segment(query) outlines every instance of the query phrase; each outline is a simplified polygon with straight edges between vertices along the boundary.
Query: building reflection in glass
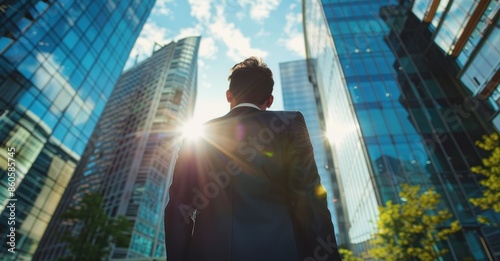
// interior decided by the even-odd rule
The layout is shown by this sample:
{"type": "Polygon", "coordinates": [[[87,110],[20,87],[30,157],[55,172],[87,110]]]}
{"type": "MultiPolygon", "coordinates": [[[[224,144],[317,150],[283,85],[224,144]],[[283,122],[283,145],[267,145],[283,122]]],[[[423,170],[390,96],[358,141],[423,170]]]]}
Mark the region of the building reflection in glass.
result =
{"type": "MultiPolygon", "coordinates": [[[[0,21],[0,109],[0,188],[7,192],[7,160],[6,148],[15,147],[16,173],[16,254],[9,253],[5,247],[1,247],[0,260],[30,260],[60,199],[78,161],[82,155],[89,138],[121,72],[131,49],[155,1],[127,2],[97,0],[87,3],[80,1],[7,1],[2,10],[0,21]]],[[[0,245],[6,245],[7,221],[9,213],[5,208],[10,196],[3,191],[0,195],[0,245]]]]}
{"type": "MultiPolygon", "coordinates": [[[[423,188],[434,187],[442,196],[442,203],[440,207],[449,209],[464,227],[463,231],[452,237],[446,244],[449,251],[444,260],[460,260],[467,257],[476,260],[487,260],[489,254],[498,255],[495,245],[498,240],[498,231],[481,228],[474,218],[481,212],[469,203],[468,198],[478,195],[480,188],[476,175],[470,172],[470,167],[481,164],[481,153],[474,144],[482,135],[493,131],[490,114],[495,111],[487,104],[469,95],[467,83],[457,80],[460,74],[466,72],[473,60],[461,70],[457,59],[461,42],[468,43],[464,36],[480,24],[473,16],[483,17],[478,8],[488,8],[489,3],[470,3],[463,1],[408,1],[370,2],[326,1],[305,0],[304,5],[304,17],[307,55],[314,63],[309,78],[318,86],[324,106],[326,127],[347,139],[331,144],[334,152],[334,162],[342,183],[350,223],[349,236],[353,250],[358,253],[365,252],[370,247],[367,241],[371,236],[377,215],[376,205],[382,205],[389,200],[399,202],[400,184],[406,182],[423,188]],[[458,17],[467,17],[453,25],[452,20],[458,17]],[[354,151],[359,151],[360,158],[354,156],[354,151]],[[351,143],[348,138],[350,134],[353,138],[351,143]],[[466,16],[459,10],[466,10],[466,16]],[[445,22],[438,19],[451,19],[445,22]]],[[[490,46],[496,30],[490,26],[490,34],[482,36],[483,46],[490,46]]],[[[480,54],[480,48],[476,48],[474,54],[480,54]]]]}

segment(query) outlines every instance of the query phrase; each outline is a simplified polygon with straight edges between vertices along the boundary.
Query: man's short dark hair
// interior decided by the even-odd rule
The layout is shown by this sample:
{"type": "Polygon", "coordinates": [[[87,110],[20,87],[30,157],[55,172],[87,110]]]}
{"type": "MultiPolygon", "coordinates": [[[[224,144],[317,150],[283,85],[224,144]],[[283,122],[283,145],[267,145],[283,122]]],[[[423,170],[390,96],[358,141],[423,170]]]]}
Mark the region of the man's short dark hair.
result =
{"type": "Polygon", "coordinates": [[[233,97],[237,102],[241,103],[245,102],[257,104],[263,104],[272,94],[274,83],[272,76],[272,72],[263,61],[262,59],[255,57],[250,57],[232,67],[230,71],[231,73],[228,78],[230,82],[229,89],[233,97]]]}

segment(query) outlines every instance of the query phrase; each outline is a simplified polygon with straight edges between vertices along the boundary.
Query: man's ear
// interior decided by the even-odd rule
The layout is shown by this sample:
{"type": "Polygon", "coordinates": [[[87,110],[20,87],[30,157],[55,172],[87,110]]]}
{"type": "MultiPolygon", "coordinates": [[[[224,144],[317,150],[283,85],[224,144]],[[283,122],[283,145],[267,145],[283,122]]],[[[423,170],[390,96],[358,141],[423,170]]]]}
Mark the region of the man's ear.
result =
{"type": "Polygon", "coordinates": [[[226,98],[229,103],[231,103],[233,99],[232,95],[229,89],[226,91],[226,98]]]}
{"type": "Polygon", "coordinates": [[[274,99],[273,95],[269,95],[271,96],[266,100],[265,105],[267,108],[271,108],[270,107],[272,104],[274,100],[274,99]]]}

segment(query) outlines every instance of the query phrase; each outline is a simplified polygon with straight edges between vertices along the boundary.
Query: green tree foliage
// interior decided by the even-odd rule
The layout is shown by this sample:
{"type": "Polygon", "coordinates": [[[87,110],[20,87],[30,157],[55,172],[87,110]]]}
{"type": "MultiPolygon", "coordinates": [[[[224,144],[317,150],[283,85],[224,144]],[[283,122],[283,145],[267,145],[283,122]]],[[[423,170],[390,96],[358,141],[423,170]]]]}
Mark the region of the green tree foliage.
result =
{"type": "Polygon", "coordinates": [[[96,193],[89,193],[84,196],[80,205],[70,209],[63,213],[62,218],[67,221],[72,222],[76,226],[81,228],[77,233],[73,233],[73,230],[65,231],[61,238],[68,244],[68,248],[71,252],[73,256],[60,259],[62,260],[71,260],[88,261],[102,260],[107,258],[109,254],[111,244],[115,244],[118,246],[127,246],[132,229],[132,222],[128,221],[125,216],[119,216],[116,218],[112,218],[107,215],[102,208],[103,199],[101,195],[96,193]]]}
{"type": "Polygon", "coordinates": [[[411,186],[404,184],[399,195],[405,200],[402,204],[394,204],[389,200],[386,207],[379,206],[380,215],[377,224],[378,230],[373,241],[374,248],[370,250],[370,254],[377,258],[390,261],[395,260],[417,260],[427,261],[436,260],[447,252],[447,249],[437,249],[437,243],[448,238],[449,235],[462,229],[457,221],[452,222],[450,226],[444,226],[445,222],[453,216],[446,210],[437,211],[437,206],[440,200],[440,195],[431,188],[422,194],[419,194],[419,186],[411,186]]]}
{"type": "MultiPolygon", "coordinates": [[[[485,188],[482,193],[482,197],[476,198],[471,198],[470,201],[473,205],[477,206],[484,210],[492,209],[496,212],[500,212],[500,142],[498,133],[494,133],[490,135],[484,135],[482,141],[477,141],[475,145],[484,150],[490,152],[489,157],[482,159],[483,166],[476,166],[471,168],[471,171],[477,174],[486,177],[479,182],[485,188]]],[[[486,223],[490,223],[485,217],[479,217],[479,222],[486,223]]]]}
{"type": "Polygon", "coordinates": [[[355,257],[352,252],[352,251],[349,250],[344,248],[339,248],[339,252],[342,258],[342,261],[363,261],[363,259],[361,258],[355,257]]]}

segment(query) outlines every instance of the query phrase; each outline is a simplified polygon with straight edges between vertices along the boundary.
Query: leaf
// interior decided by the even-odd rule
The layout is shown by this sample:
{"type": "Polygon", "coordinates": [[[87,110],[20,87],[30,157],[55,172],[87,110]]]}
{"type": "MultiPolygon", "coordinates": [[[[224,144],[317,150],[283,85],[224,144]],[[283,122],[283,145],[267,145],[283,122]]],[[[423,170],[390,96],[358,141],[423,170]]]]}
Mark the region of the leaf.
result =
{"type": "Polygon", "coordinates": [[[101,206],[103,201],[102,195],[95,193],[88,193],[83,196],[80,203],[76,206],[69,209],[61,215],[63,219],[71,224],[71,229],[63,232],[62,236],[62,240],[67,243],[69,249],[75,260],[101,260],[107,258],[112,244],[121,245],[126,245],[130,240],[130,234],[132,230],[132,223],[123,216],[119,216],[116,218],[111,218],[106,214],[101,206]]]}
{"type": "Polygon", "coordinates": [[[453,215],[447,210],[443,210],[435,211],[440,201],[441,196],[432,188],[421,194],[419,192],[419,186],[411,186],[407,184],[403,184],[399,197],[407,199],[400,204],[395,204],[390,201],[387,202],[385,207],[379,205],[379,219],[377,223],[377,231],[372,242],[373,248],[369,251],[375,258],[379,258],[385,260],[412,260],[416,258],[420,260],[436,260],[446,252],[446,249],[436,249],[437,243],[442,240],[446,240],[450,234],[457,232],[461,229],[460,225],[457,221],[451,222],[449,226],[445,224],[453,215]],[[437,227],[446,227],[443,229],[437,229],[437,227]]]}

